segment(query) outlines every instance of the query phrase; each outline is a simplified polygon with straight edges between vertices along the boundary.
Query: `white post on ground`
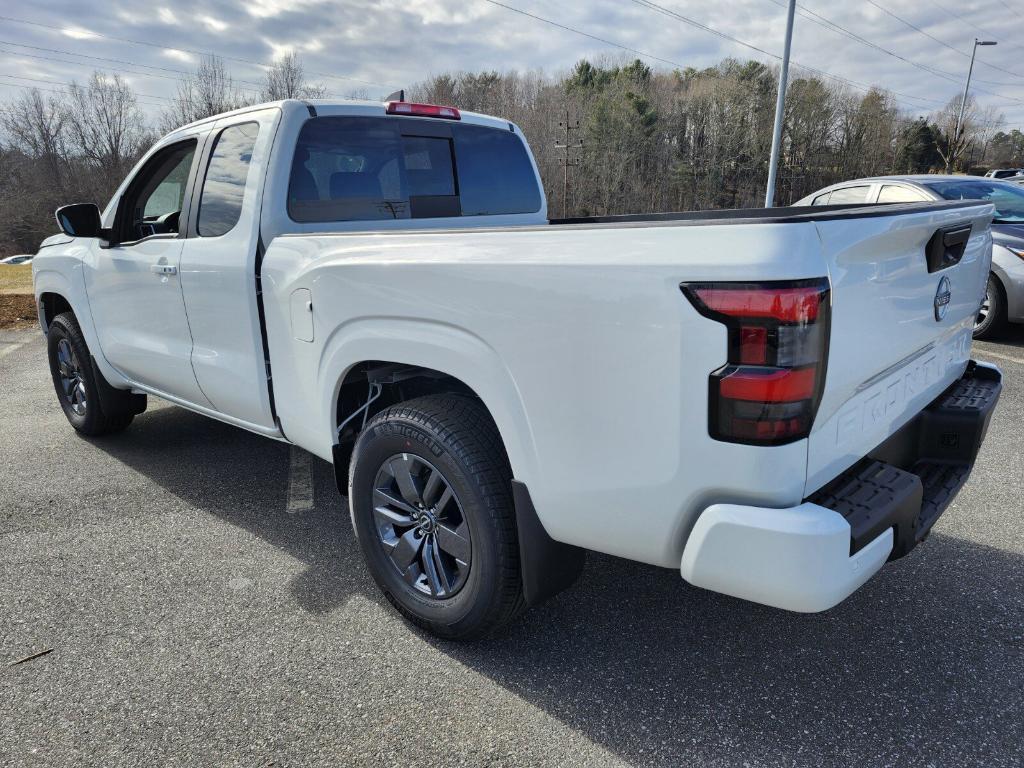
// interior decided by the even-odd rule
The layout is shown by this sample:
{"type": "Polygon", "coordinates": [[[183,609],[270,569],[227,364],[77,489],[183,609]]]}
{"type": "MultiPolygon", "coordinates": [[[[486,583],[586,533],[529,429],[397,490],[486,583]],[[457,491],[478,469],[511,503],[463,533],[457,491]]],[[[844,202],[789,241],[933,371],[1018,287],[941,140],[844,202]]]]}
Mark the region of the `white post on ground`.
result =
{"type": "Polygon", "coordinates": [[[775,188],[779,157],[781,146],[782,131],[792,36],[793,30],[796,0],[788,0],[787,22],[783,56],[781,65],[773,132],[773,138],[770,156],[768,178],[765,202],[765,208],[771,208],[774,204],[775,188]]]}

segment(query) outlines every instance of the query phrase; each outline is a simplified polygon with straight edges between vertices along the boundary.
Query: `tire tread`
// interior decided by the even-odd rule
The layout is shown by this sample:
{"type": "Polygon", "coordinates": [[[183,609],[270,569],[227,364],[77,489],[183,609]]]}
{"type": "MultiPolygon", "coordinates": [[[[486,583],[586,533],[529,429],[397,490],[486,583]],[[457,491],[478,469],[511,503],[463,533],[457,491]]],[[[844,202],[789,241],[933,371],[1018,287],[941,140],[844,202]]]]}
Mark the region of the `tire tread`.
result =
{"type": "MultiPolygon", "coordinates": [[[[489,609],[485,620],[468,632],[458,634],[459,639],[475,639],[492,635],[506,626],[522,613],[526,606],[522,586],[518,537],[511,486],[512,472],[499,432],[490,415],[480,401],[470,396],[458,394],[436,394],[419,397],[393,405],[376,414],[365,427],[364,434],[383,422],[397,419],[412,423],[435,435],[459,461],[470,475],[482,499],[490,523],[498,533],[500,545],[498,568],[500,587],[499,597],[489,609]]],[[[408,620],[424,629],[443,636],[454,636],[446,626],[421,618],[405,608],[389,593],[387,598],[408,620]]]]}

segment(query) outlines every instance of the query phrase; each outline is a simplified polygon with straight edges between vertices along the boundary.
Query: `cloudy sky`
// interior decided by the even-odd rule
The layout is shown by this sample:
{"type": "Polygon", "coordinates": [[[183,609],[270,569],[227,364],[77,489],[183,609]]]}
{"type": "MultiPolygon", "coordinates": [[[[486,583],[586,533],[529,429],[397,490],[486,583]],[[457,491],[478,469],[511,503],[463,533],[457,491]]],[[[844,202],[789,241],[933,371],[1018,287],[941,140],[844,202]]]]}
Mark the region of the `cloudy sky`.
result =
{"type": "MultiPolygon", "coordinates": [[[[374,99],[433,73],[455,70],[565,70],[582,57],[639,55],[654,67],[707,66],[727,56],[775,62],[783,49],[786,0],[593,0],[573,2],[546,0],[385,0],[381,2],[301,0],[151,0],[147,3],[118,0],[46,0],[5,5],[0,18],[0,99],[15,95],[25,87],[57,88],[73,80],[85,80],[93,69],[120,72],[135,88],[145,111],[155,114],[174,91],[177,74],[193,68],[204,51],[222,56],[238,86],[255,89],[264,72],[260,65],[290,51],[299,52],[311,80],[323,84],[332,95],[343,96],[360,90],[374,99]]],[[[798,7],[792,56],[794,63],[850,81],[852,87],[875,84],[889,88],[908,111],[925,115],[961,92],[974,37],[998,40],[999,46],[980,48],[971,90],[983,107],[997,107],[1009,128],[1024,125],[1024,0],[802,0],[798,7]]]]}

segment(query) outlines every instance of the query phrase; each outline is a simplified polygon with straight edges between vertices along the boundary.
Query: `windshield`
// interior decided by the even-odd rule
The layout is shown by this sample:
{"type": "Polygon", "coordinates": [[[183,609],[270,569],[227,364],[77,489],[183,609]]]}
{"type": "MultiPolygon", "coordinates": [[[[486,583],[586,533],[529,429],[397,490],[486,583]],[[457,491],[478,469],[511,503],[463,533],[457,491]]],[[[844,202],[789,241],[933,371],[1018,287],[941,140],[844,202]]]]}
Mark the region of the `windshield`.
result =
{"type": "Polygon", "coordinates": [[[980,179],[971,179],[959,181],[926,182],[926,185],[947,200],[983,200],[992,202],[995,207],[994,223],[1024,223],[1024,189],[1006,182],[992,181],[980,179]]]}

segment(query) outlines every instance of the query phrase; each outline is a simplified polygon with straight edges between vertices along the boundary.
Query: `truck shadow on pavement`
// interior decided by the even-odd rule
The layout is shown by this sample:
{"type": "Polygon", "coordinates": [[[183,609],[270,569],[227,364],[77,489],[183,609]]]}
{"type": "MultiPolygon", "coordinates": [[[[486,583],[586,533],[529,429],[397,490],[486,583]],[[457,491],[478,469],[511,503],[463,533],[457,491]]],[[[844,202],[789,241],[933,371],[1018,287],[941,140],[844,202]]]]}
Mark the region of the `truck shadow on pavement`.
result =
{"type": "MultiPolygon", "coordinates": [[[[889,565],[859,592],[829,613],[805,616],[789,614],[689,587],[676,572],[591,554],[584,575],[573,588],[529,612],[502,637],[474,644],[445,643],[420,634],[421,640],[563,722],[618,757],[637,764],[881,764],[994,765],[1017,762],[1024,731],[1024,557],[939,533],[905,559],[889,565]]],[[[343,605],[354,594],[383,603],[363,564],[329,465],[314,461],[315,505],[298,516],[285,513],[289,448],[178,409],[159,408],[143,415],[122,439],[96,445],[189,503],[249,532],[307,564],[306,572],[288,586],[300,609],[321,614],[343,605]]]]}

